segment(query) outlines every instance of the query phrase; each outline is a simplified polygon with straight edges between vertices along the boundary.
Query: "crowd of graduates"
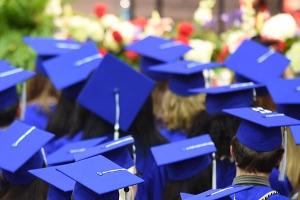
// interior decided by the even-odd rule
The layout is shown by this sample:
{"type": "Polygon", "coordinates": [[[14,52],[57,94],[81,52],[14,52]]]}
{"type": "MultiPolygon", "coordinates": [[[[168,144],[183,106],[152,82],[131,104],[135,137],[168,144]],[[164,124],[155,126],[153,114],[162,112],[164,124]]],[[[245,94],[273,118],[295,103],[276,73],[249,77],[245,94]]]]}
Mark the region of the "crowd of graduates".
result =
{"type": "Polygon", "coordinates": [[[203,63],[184,60],[183,55],[190,49],[188,45],[175,41],[158,37],[149,36],[126,47],[140,55],[140,69],[136,70],[111,54],[102,55],[93,41],[79,43],[72,40],[60,40],[49,38],[24,37],[24,42],[35,51],[37,56],[35,72],[16,68],[6,61],[0,61],[0,200],[39,200],[43,199],[56,200],[66,199],[85,200],[100,200],[131,199],[140,200],[247,199],[296,199],[298,194],[300,171],[298,160],[300,139],[297,134],[300,130],[300,79],[284,79],[283,75],[290,61],[282,54],[272,48],[272,42],[261,41],[257,38],[245,40],[223,63],[203,63]],[[235,73],[232,84],[224,86],[211,86],[209,74],[203,72],[224,66],[235,73]]]}

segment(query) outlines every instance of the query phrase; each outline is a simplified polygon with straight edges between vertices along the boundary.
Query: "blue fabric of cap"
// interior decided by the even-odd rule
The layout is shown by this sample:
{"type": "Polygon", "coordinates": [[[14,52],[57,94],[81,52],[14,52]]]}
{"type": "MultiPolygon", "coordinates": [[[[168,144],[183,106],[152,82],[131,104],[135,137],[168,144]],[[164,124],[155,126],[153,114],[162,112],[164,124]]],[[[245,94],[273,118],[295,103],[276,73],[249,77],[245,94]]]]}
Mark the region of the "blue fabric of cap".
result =
{"type": "Polygon", "coordinates": [[[237,50],[226,59],[224,63],[226,67],[227,67],[245,78],[258,83],[266,83],[278,78],[282,75],[284,71],[287,67],[290,61],[283,55],[252,40],[245,40],[237,49],[237,50]]]}
{"type": "Polygon", "coordinates": [[[100,65],[88,81],[77,99],[78,103],[98,116],[112,124],[115,124],[116,120],[116,112],[118,107],[120,112],[118,118],[120,129],[124,131],[128,130],[135,118],[154,88],[154,82],[147,77],[131,68],[130,66],[118,59],[114,56],[109,54],[105,56],[100,65]],[[118,97],[118,102],[116,99],[116,94],[118,97]]]}
{"type": "Polygon", "coordinates": [[[161,74],[165,74],[169,75],[169,79],[168,81],[170,90],[176,94],[184,96],[194,95],[195,94],[190,92],[190,89],[200,87],[204,87],[205,84],[203,75],[203,71],[206,69],[210,69],[215,68],[220,66],[220,64],[218,63],[204,63],[196,62],[181,60],[182,61],[177,61],[163,64],[154,66],[149,69],[149,71],[154,72],[160,73],[161,74]]]}

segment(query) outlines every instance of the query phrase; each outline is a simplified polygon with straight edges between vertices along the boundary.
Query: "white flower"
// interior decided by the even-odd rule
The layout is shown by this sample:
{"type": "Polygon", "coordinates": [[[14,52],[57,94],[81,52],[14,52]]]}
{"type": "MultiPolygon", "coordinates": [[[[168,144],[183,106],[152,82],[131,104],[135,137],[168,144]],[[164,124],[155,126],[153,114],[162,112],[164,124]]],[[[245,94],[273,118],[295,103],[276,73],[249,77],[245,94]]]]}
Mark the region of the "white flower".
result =
{"type": "Polygon", "coordinates": [[[197,9],[195,13],[194,14],[194,20],[198,23],[202,25],[206,24],[206,23],[211,21],[213,19],[213,15],[211,10],[209,9],[197,9]]]}
{"type": "Polygon", "coordinates": [[[121,46],[117,43],[113,37],[112,32],[111,30],[110,30],[106,32],[104,36],[103,44],[104,48],[106,48],[108,50],[116,53],[121,50],[121,46]]]}
{"type": "Polygon", "coordinates": [[[225,43],[228,47],[230,53],[232,53],[238,48],[242,41],[247,38],[247,36],[243,31],[239,30],[235,31],[233,31],[228,34],[225,40],[225,43]]]}
{"type": "Polygon", "coordinates": [[[52,16],[60,16],[62,13],[61,0],[50,0],[47,5],[45,11],[46,14],[52,16]]]}
{"type": "Polygon", "coordinates": [[[130,43],[137,37],[138,29],[131,23],[127,21],[126,21],[119,23],[118,26],[112,28],[117,31],[121,34],[123,39],[123,43],[126,45],[130,43]]]}
{"type": "Polygon", "coordinates": [[[120,23],[120,19],[114,15],[110,14],[107,14],[105,15],[100,19],[102,23],[105,28],[114,27],[115,27],[120,23]]]}
{"type": "Polygon", "coordinates": [[[193,48],[184,55],[185,59],[194,61],[203,62],[210,62],[212,57],[213,52],[215,48],[215,45],[211,42],[198,39],[193,39],[189,41],[189,45],[193,48]]]}
{"type": "Polygon", "coordinates": [[[90,22],[86,24],[86,29],[88,37],[97,42],[99,42],[103,40],[104,34],[104,29],[103,27],[99,22],[95,21],[88,21],[90,22]]]}
{"type": "Polygon", "coordinates": [[[291,38],[295,36],[297,31],[297,25],[295,20],[290,14],[286,14],[282,13],[274,16],[267,20],[263,26],[261,33],[261,36],[272,39],[280,40],[283,41],[287,39],[291,38]]]}

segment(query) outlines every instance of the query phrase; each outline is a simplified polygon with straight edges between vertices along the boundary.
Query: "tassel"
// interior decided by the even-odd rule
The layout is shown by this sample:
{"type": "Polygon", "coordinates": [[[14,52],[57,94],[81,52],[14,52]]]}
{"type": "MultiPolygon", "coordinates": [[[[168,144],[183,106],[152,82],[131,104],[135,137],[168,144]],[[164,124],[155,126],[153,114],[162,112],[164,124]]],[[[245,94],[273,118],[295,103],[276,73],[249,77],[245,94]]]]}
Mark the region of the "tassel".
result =
{"type": "Polygon", "coordinates": [[[286,152],[287,148],[287,127],[285,127],[287,126],[283,127],[282,136],[282,143],[284,150],[284,152],[282,160],[280,164],[279,171],[279,175],[278,180],[280,181],[284,181],[285,177],[285,174],[287,162],[287,150],[286,152]]]}
{"type": "Polygon", "coordinates": [[[21,109],[20,120],[24,120],[25,118],[26,110],[27,98],[26,87],[26,83],[25,81],[22,85],[22,91],[20,105],[21,109]]]}
{"type": "Polygon", "coordinates": [[[40,152],[41,150],[42,157],[46,168],[48,165],[48,163],[46,153],[44,148],[41,148],[40,152]]]}
{"type": "Polygon", "coordinates": [[[217,183],[216,168],[216,164],[217,166],[216,160],[216,156],[214,152],[212,155],[213,159],[212,164],[212,189],[217,189],[217,183]]]}
{"type": "Polygon", "coordinates": [[[117,88],[114,90],[115,98],[115,118],[114,133],[114,140],[120,139],[119,138],[119,131],[120,125],[119,127],[120,111],[120,101],[119,90],[117,88]]]}

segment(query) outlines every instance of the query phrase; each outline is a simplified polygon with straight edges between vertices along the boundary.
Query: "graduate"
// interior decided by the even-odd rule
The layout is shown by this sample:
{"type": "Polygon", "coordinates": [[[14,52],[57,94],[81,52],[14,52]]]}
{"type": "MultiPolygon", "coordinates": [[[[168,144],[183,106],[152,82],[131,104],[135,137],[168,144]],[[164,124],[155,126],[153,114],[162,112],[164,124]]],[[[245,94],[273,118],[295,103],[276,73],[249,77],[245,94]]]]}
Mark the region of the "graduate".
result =
{"type": "Polygon", "coordinates": [[[252,82],[247,82],[243,83],[238,83],[232,84],[228,86],[212,87],[208,88],[195,88],[190,91],[196,93],[206,93],[206,98],[205,102],[206,112],[210,115],[208,132],[211,136],[213,141],[217,147],[216,160],[217,160],[216,167],[216,173],[217,179],[216,188],[222,188],[226,187],[231,184],[236,173],[235,168],[235,164],[233,159],[230,153],[230,143],[235,134],[240,123],[239,119],[225,114],[221,111],[225,108],[231,108],[252,106],[254,102],[255,97],[254,96],[256,89],[262,88],[262,85],[256,84],[252,82]]]}
{"type": "Polygon", "coordinates": [[[202,118],[198,120],[199,130],[192,130],[192,123],[195,119],[197,115],[198,118],[200,113],[204,112],[204,95],[192,93],[189,90],[193,88],[201,87],[205,87],[205,81],[202,72],[206,69],[212,69],[221,65],[217,63],[203,63],[183,60],[181,61],[177,61],[170,63],[153,66],[150,70],[157,73],[164,74],[169,76],[168,81],[169,90],[165,92],[162,102],[162,110],[164,127],[160,129],[161,134],[170,142],[182,140],[194,136],[204,131],[201,128],[200,123],[205,124],[206,122],[205,114],[202,115],[203,121],[201,122],[202,118]]]}
{"type": "Polygon", "coordinates": [[[205,191],[211,188],[211,163],[212,159],[211,154],[215,152],[216,150],[215,146],[208,134],[203,135],[180,141],[162,145],[159,145],[151,148],[152,153],[158,166],[164,167],[167,183],[164,189],[163,200],[180,200],[180,192],[183,192],[195,194],[205,191]]]}
{"type": "Polygon", "coordinates": [[[194,196],[185,195],[186,199],[221,199],[225,196],[220,196],[217,194],[237,187],[250,186],[247,188],[243,188],[241,192],[230,194],[230,199],[247,199],[251,200],[264,199],[289,199],[286,197],[281,195],[275,190],[271,188],[268,177],[274,167],[279,166],[284,154],[283,143],[282,139],[285,132],[282,133],[281,129],[286,129],[288,126],[299,125],[299,121],[293,118],[287,116],[282,113],[273,112],[259,107],[242,107],[244,108],[225,109],[224,112],[233,116],[241,118],[242,121],[237,131],[236,135],[233,139],[231,145],[231,153],[236,163],[237,173],[232,185],[226,188],[212,192],[206,192],[202,194],[194,196]],[[217,195],[214,197],[211,195],[217,195]]]}
{"type": "Polygon", "coordinates": [[[46,199],[46,187],[38,181],[27,170],[44,167],[45,163],[45,156],[43,152],[43,146],[55,136],[53,134],[46,132],[35,127],[23,123],[19,121],[16,121],[8,127],[0,136],[1,145],[0,146],[0,166],[1,172],[0,181],[1,185],[0,190],[0,199],[6,200],[17,199],[27,200],[38,199],[46,199]]]}
{"type": "Polygon", "coordinates": [[[72,125],[72,118],[76,105],[76,99],[93,71],[100,65],[103,56],[99,54],[96,44],[92,42],[88,42],[83,44],[81,48],[64,54],[48,60],[43,63],[44,70],[56,89],[62,91],[55,110],[50,116],[46,129],[51,132],[55,133],[57,139],[47,146],[46,150],[48,154],[53,152],[66,143],[73,141],[77,141],[81,139],[81,133],[77,133],[77,135],[71,135],[70,133],[72,125]]]}
{"type": "MultiPolygon", "coordinates": [[[[300,79],[291,79],[287,80],[281,79],[275,80],[268,84],[268,89],[271,95],[273,100],[276,104],[278,112],[282,112],[291,117],[296,119],[300,119],[300,98],[299,100],[300,95],[298,89],[300,83],[300,79]],[[279,88],[285,88],[283,89],[277,89],[279,88]]],[[[291,197],[293,193],[297,193],[297,188],[299,188],[300,182],[300,171],[298,159],[300,153],[300,149],[298,145],[300,144],[299,131],[300,131],[299,126],[293,126],[288,129],[287,140],[287,145],[286,149],[287,153],[287,167],[286,172],[288,179],[282,181],[281,187],[281,191],[287,196],[291,197]]]]}
{"type": "Polygon", "coordinates": [[[17,84],[24,82],[30,78],[34,77],[35,73],[25,70],[11,66],[8,62],[4,61],[0,61],[0,81],[1,85],[0,90],[0,129],[4,129],[8,126],[18,117],[22,116],[22,111],[21,106],[25,107],[24,100],[22,104],[17,91],[17,84]]]}
{"type": "Polygon", "coordinates": [[[23,39],[25,44],[32,48],[36,54],[35,72],[37,72],[37,76],[29,82],[28,91],[28,98],[29,102],[26,108],[26,112],[24,118],[24,122],[35,126],[45,130],[48,122],[49,116],[55,109],[57,102],[58,93],[53,86],[49,80],[43,64],[45,61],[60,55],[79,49],[81,46],[81,44],[73,40],[69,39],[65,40],[60,39],[37,37],[24,37],[23,39]]]}
{"type": "Polygon", "coordinates": [[[163,127],[163,115],[161,111],[162,109],[162,99],[164,94],[167,90],[167,83],[168,75],[154,72],[150,70],[153,66],[161,64],[168,63],[180,60],[183,58],[184,54],[188,52],[191,48],[185,44],[173,40],[155,36],[149,36],[141,40],[126,46],[126,50],[134,51],[140,55],[140,71],[152,79],[156,81],[155,87],[152,93],[153,104],[153,108],[158,128],[163,127]]]}

